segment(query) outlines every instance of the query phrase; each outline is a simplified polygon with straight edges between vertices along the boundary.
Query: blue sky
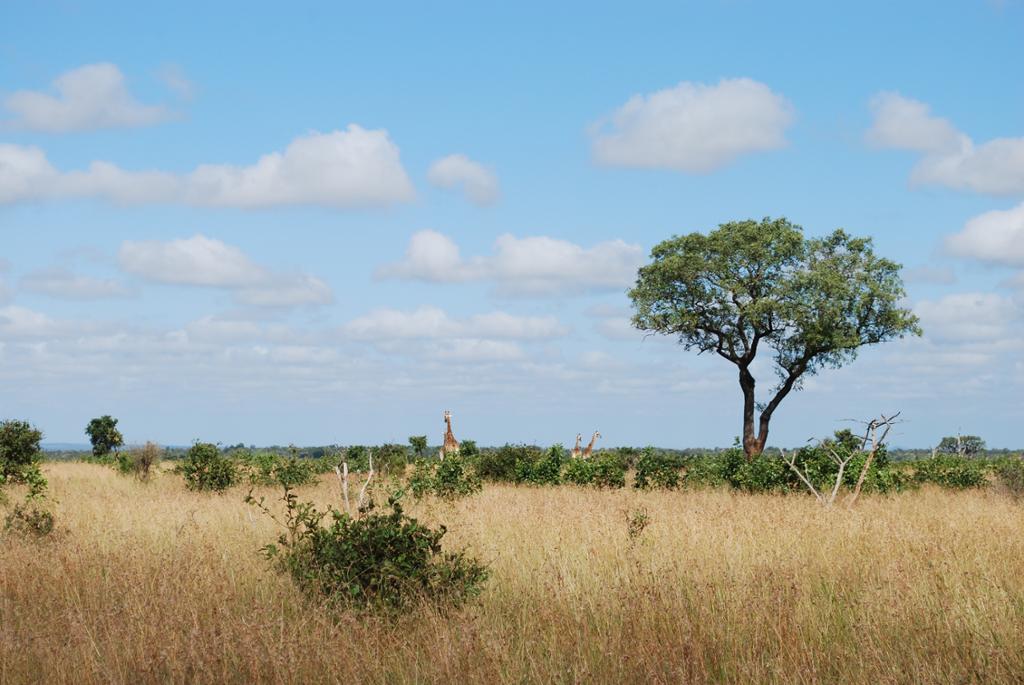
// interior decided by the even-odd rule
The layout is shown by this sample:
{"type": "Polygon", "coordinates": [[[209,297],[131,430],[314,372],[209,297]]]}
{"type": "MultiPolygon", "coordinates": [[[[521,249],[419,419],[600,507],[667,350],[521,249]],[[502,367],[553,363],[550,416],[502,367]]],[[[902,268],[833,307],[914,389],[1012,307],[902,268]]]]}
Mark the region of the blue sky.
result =
{"type": "Polygon", "coordinates": [[[650,248],[662,239],[736,219],[785,215],[815,236],[839,227],[874,238],[878,252],[905,264],[909,305],[921,316],[926,336],[866,351],[850,367],[813,378],[776,413],[770,443],[795,444],[881,412],[904,411],[897,443],[924,446],[958,430],[980,434],[993,446],[1021,446],[1024,379],[1024,10],[1020,2],[879,3],[761,3],[729,2],[612,5],[528,3],[489,8],[480,3],[302,4],[298,9],[269,4],[5,3],[0,9],[0,390],[4,417],[30,418],[54,441],[79,441],[91,416],[117,415],[128,440],[282,443],[381,442],[423,433],[440,440],[442,409],[454,411],[456,434],[486,443],[571,441],[577,432],[601,431],[607,444],[728,445],[739,431],[740,398],[732,366],[629,331],[626,290],[650,248]]]}

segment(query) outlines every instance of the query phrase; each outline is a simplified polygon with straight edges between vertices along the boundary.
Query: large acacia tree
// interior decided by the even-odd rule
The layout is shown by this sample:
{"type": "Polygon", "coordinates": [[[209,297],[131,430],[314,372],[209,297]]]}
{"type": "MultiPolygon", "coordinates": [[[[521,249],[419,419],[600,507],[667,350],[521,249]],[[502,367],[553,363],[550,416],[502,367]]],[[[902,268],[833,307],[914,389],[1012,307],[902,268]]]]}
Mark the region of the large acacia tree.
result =
{"type": "Polygon", "coordinates": [[[869,238],[854,238],[840,229],[823,238],[806,238],[801,229],[784,218],[726,223],[706,235],[699,233],[673,237],[653,247],[651,263],[640,268],[636,285],[629,293],[635,312],[631,322],[638,329],[677,337],[685,348],[716,354],[736,365],[743,397],[743,447],[749,459],[764,451],[772,416],[782,400],[806,378],[824,367],[838,367],[854,358],[860,347],[920,332],[916,316],[898,304],[905,294],[898,264],[875,255],[869,238]],[[779,380],[765,403],[758,403],[751,366],[759,351],[770,348],[779,380]]]}

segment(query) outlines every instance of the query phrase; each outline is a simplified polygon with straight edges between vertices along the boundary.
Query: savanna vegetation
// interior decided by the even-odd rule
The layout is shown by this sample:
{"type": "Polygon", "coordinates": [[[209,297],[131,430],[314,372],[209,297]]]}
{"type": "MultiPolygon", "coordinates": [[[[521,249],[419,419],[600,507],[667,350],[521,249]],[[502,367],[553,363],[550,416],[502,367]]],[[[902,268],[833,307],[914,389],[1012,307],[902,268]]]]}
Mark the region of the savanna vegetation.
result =
{"type": "Polygon", "coordinates": [[[743,399],[742,435],[731,449],[679,450],[627,447],[570,452],[562,446],[446,444],[442,453],[416,434],[406,444],[270,449],[197,441],[188,447],[125,446],[116,418],[105,415],[88,422],[91,451],[63,462],[43,463],[40,430],[25,421],[0,422],[0,683],[281,682],[461,683],[596,682],[1014,683],[1024,670],[1024,457],[989,451],[978,435],[944,437],[932,450],[891,452],[887,439],[900,414],[885,415],[793,450],[768,446],[769,424],[781,401],[811,374],[850,362],[861,347],[919,332],[915,316],[903,307],[899,266],[874,254],[871,242],[839,231],[811,240],[786,219],[736,222],[659,243],[630,293],[638,329],[677,337],[684,347],[718,355],[736,366],[743,399]],[[752,370],[757,353],[772,353],[779,383],[759,404],[752,370]]]}

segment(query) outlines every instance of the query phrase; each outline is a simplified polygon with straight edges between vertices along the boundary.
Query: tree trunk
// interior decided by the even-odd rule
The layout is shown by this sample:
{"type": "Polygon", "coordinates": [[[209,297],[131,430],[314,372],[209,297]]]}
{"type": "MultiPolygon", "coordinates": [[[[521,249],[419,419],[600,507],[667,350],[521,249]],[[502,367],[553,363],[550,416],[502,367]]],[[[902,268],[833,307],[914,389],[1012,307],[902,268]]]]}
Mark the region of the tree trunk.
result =
{"type": "Polygon", "coordinates": [[[743,424],[743,448],[748,462],[761,453],[764,444],[755,433],[754,423],[756,406],[755,395],[755,388],[756,382],[746,365],[739,365],[739,381],[744,397],[743,424]]]}

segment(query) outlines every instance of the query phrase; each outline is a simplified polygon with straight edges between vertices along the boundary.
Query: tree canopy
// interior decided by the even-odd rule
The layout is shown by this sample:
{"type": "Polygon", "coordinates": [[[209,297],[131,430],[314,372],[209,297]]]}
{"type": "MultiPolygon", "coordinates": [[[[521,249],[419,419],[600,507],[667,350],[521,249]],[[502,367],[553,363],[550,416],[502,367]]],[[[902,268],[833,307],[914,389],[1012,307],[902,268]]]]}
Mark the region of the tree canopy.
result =
{"type": "Polygon", "coordinates": [[[85,432],[90,438],[94,455],[98,457],[108,454],[113,450],[123,445],[123,437],[116,427],[118,420],[108,415],[92,419],[86,427],[85,432]]]}
{"type": "Polygon", "coordinates": [[[803,379],[826,367],[836,368],[854,359],[859,348],[909,334],[920,334],[917,317],[899,304],[905,294],[898,264],[874,254],[871,238],[854,238],[841,229],[821,238],[805,238],[802,228],[783,218],[724,223],[707,234],[693,233],[668,239],[653,247],[650,263],[640,268],[636,285],[629,293],[634,308],[633,325],[640,330],[675,336],[685,348],[714,353],[737,366],[744,399],[743,446],[749,458],[764,450],[771,416],[781,402],[803,379]],[[779,382],[765,404],[757,405],[751,364],[763,346],[771,349],[779,382]],[[759,408],[757,431],[753,421],[759,408]]]}

